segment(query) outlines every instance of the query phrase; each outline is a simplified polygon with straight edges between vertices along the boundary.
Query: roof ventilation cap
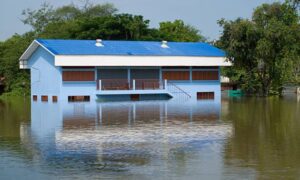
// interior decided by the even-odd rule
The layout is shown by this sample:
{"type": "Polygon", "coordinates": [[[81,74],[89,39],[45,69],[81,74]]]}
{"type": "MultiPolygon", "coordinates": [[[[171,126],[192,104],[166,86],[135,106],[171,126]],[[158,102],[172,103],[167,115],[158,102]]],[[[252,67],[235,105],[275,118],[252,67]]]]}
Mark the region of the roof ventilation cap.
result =
{"type": "Polygon", "coordinates": [[[163,39],[161,46],[163,48],[169,48],[168,44],[167,46],[167,41],[164,41],[163,39]]]}
{"type": "Polygon", "coordinates": [[[102,39],[96,39],[96,41],[95,46],[99,47],[103,47],[104,45],[102,43],[102,39]]]}

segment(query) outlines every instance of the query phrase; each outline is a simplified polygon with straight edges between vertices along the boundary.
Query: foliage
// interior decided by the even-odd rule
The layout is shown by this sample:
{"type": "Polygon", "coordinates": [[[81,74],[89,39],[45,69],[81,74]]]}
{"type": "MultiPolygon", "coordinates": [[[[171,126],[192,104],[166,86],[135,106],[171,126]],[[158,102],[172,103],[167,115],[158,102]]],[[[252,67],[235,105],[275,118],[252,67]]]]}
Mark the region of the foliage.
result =
{"type": "Polygon", "coordinates": [[[151,33],[152,31],[149,27],[149,20],[144,20],[142,16],[138,16],[129,14],[119,14],[115,15],[89,18],[83,17],[72,20],[61,22],[50,23],[45,29],[38,37],[45,38],[53,38],[76,39],[94,39],[99,38],[111,40],[111,39],[128,40],[138,40],[151,39],[152,37],[151,33]]]}
{"type": "Polygon", "coordinates": [[[29,79],[28,72],[19,70],[19,62],[18,60],[24,51],[29,45],[33,39],[32,37],[32,33],[26,33],[23,35],[15,35],[6,41],[2,43],[1,42],[0,49],[0,76],[6,77],[5,78],[5,91],[8,92],[13,91],[13,93],[18,94],[24,94],[22,93],[28,94],[29,84],[29,79]]]}
{"type": "Polygon", "coordinates": [[[26,17],[21,21],[25,24],[30,25],[33,29],[34,32],[38,33],[42,32],[47,25],[53,23],[57,22],[66,21],[79,18],[87,18],[98,17],[109,16],[117,12],[117,10],[113,5],[108,3],[101,5],[88,5],[88,4],[81,9],[73,5],[73,4],[65,6],[55,9],[50,5],[47,3],[43,3],[45,4],[42,4],[40,9],[36,10],[27,9],[22,12],[22,15],[26,17]]]}
{"type": "Polygon", "coordinates": [[[277,2],[272,4],[264,4],[255,9],[251,20],[245,19],[237,19],[233,21],[227,21],[223,19],[218,22],[221,27],[223,27],[223,33],[217,45],[227,51],[229,59],[234,65],[233,70],[225,70],[227,75],[236,80],[247,93],[255,93],[267,96],[272,93],[278,94],[282,94],[283,85],[288,82],[299,83],[300,46],[300,33],[299,14],[294,5],[290,2],[280,3],[277,2]],[[240,73],[235,74],[231,71],[236,71],[240,73]],[[238,78],[234,76],[238,74],[238,78]]]}
{"type": "Polygon", "coordinates": [[[173,22],[168,22],[170,21],[165,22],[161,22],[160,25],[159,30],[161,34],[162,39],[170,41],[183,41],[194,42],[205,41],[205,39],[203,36],[199,35],[199,30],[198,30],[192,26],[184,24],[185,23],[181,20],[176,20],[173,22]]]}
{"type": "Polygon", "coordinates": [[[116,14],[117,10],[112,4],[100,4],[96,5],[87,3],[81,8],[72,4],[54,9],[51,5],[44,3],[39,10],[35,10],[27,9],[23,11],[24,20],[22,18],[23,23],[32,27],[32,31],[26,33],[22,35],[15,35],[3,42],[0,42],[0,75],[5,77],[5,95],[18,95],[29,94],[29,71],[19,69],[19,59],[22,54],[34,39],[39,38],[82,39],[95,39],[100,38],[110,40],[154,40],[185,41],[199,41],[204,39],[195,28],[189,25],[185,25],[183,21],[177,20],[173,22],[161,22],[159,28],[149,28],[149,20],[145,20],[143,16],[128,14],[116,14]]]}

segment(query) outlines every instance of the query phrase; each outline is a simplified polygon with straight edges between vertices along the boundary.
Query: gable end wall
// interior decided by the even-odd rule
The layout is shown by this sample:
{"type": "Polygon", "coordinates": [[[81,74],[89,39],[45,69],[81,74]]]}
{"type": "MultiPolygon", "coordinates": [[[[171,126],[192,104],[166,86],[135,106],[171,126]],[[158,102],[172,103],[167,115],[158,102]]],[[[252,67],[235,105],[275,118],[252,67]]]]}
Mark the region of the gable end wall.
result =
{"type": "Polygon", "coordinates": [[[36,50],[28,60],[28,64],[30,69],[31,77],[31,95],[38,95],[38,99],[40,100],[41,96],[44,95],[50,96],[49,97],[50,102],[53,96],[58,96],[59,99],[59,96],[62,82],[61,75],[61,68],[54,65],[54,58],[51,54],[41,47],[38,47],[36,50]]]}

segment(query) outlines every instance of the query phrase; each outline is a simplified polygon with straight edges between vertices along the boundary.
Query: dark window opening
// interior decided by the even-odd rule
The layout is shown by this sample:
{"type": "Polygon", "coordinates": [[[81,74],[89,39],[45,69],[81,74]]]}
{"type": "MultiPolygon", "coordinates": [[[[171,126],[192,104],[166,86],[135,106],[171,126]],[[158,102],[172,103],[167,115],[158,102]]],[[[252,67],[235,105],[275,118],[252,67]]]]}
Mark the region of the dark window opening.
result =
{"type": "Polygon", "coordinates": [[[137,101],[140,100],[140,95],[138,94],[132,94],[131,97],[132,102],[133,101],[137,101]]]}
{"type": "Polygon", "coordinates": [[[56,96],[52,96],[52,102],[57,102],[58,101],[58,97],[56,96]]]}
{"type": "Polygon", "coordinates": [[[33,95],[33,101],[37,101],[38,99],[37,95],[33,95]]]}
{"type": "Polygon", "coordinates": [[[197,99],[200,100],[213,100],[214,98],[214,92],[197,92],[197,99]]]}
{"type": "Polygon", "coordinates": [[[90,96],[68,96],[68,101],[71,102],[89,102],[90,100],[90,96]]]}
{"type": "Polygon", "coordinates": [[[44,102],[48,102],[48,96],[44,95],[42,96],[41,97],[41,101],[44,102]]]}

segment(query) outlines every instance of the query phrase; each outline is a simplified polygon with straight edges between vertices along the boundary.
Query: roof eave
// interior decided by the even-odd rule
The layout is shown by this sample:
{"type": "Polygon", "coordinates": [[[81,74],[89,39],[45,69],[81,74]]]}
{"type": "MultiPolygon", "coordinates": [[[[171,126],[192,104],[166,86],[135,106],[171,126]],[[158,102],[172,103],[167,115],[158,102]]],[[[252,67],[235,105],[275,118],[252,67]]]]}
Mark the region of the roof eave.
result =
{"type": "Polygon", "coordinates": [[[29,68],[27,66],[27,62],[28,60],[39,46],[41,47],[52,55],[55,56],[55,54],[48,49],[39,42],[36,40],[34,40],[25,51],[21,56],[19,59],[20,65],[20,69],[25,69],[29,68]]]}

